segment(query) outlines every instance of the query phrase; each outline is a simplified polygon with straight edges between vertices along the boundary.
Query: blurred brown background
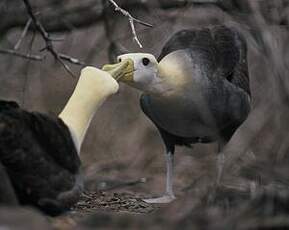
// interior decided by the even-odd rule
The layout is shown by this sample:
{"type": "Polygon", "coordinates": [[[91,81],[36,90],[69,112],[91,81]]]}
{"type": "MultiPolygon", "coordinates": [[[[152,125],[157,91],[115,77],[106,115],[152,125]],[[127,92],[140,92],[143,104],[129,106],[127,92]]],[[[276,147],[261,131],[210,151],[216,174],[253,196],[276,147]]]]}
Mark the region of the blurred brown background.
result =
{"type": "MultiPolygon", "coordinates": [[[[100,67],[104,64],[110,62],[115,55],[112,44],[132,52],[148,52],[158,56],[165,41],[175,32],[184,28],[198,27],[215,24],[226,24],[239,30],[248,41],[248,59],[252,97],[252,111],[247,120],[235,134],[226,149],[227,162],[225,176],[237,176],[224,181],[225,184],[251,190],[260,184],[265,185],[279,182],[274,179],[270,180],[275,167],[280,169],[287,160],[289,144],[287,134],[289,129],[288,86],[289,2],[285,0],[264,1],[241,1],[235,0],[205,1],[122,0],[116,1],[134,16],[146,22],[153,24],[153,28],[148,28],[136,23],[137,33],[144,48],[140,49],[133,39],[127,18],[117,12],[105,1],[90,0],[76,1],[71,0],[49,1],[38,0],[31,2],[43,25],[52,36],[66,39],[54,43],[57,51],[76,57],[89,65],[100,67]],[[240,175],[250,171],[250,178],[244,182],[240,175]]],[[[119,93],[108,100],[98,111],[87,134],[81,153],[81,157],[89,189],[96,189],[101,181],[130,181],[146,177],[149,181],[126,189],[148,195],[162,193],[164,186],[164,151],[161,139],[155,127],[142,112],[139,105],[139,92],[122,84],[119,93]]],[[[48,52],[44,51],[39,55],[45,55],[45,59],[39,62],[20,58],[12,55],[0,54],[0,99],[16,100],[25,109],[54,114],[58,114],[64,106],[73,90],[78,78],[72,78],[48,52]]],[[[177,148],[176,153],[175,182],[175,190],[178,197],[184,197],[190,189],[196,190],[199,183],[215,178],[215,161],[217,148],[216,144],[196,144],[193,149],[177,148]]],[[[28,19],[24,6],[19,0],[5,0],[0,3],[0,48],[13,49],[28,19]]],[[[39,54],[39,50],[45,45],[37,32],[33,41],[33,27],[18,50],[24,53],[39,54]]],[[[77,77],[80,70],[79,66],[68,64],[77,77]]]]}

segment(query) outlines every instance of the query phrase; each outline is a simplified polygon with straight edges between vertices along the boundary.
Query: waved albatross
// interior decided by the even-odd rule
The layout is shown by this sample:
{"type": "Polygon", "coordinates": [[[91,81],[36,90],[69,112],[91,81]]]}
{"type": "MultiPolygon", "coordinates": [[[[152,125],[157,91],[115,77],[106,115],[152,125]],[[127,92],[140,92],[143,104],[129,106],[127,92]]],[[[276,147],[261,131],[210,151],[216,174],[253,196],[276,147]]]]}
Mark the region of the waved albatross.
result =
{"type": "MultiPolygon", "coordinates": [[[[127,59],[130,63],[126,69],[126,73],[120,80],[143,92],[140,102],[143,112],[148,116],[158,129],[166,148],[166,166],[167,170],[165,195],[159,198],[148,199],[144,201],[154,203],[166,203],[175,199],[173,188],[173,158],[176,145],[187,146],[196,143],[203,143],[218,142],[219,146],[217,166],[217,184],[220,180],[225,156],[221,152],[223,147],[230,139],[236,130],[246,119],[250,110],[250,93],[247,60],[247,50],[245,42],[239,33],[225,26],[214,26],[206,28],[182,30],[176,33],[167,41],[162,50],[158,60],[151,54],[139,53],[124,54],[118,57],[119,62],[127,59]]],[[[103,68],[110,71],[115,65],[107,65],[103,68]]]]}

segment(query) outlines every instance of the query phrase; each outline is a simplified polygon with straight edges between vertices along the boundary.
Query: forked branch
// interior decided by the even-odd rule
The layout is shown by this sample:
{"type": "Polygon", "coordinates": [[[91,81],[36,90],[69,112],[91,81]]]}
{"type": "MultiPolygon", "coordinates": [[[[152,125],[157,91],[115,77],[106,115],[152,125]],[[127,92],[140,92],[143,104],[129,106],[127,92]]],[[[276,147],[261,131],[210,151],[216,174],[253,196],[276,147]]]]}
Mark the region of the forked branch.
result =
{"type": "Polygon", "coordinates": [[[115,7],[115,11],[118,11],[128,18],[132,32],[134,40],[136,41],[140,48],[142,48],[143,47],[140,41],[136,32],[135,26],[134,24],[135,22],[148,27],[152,27],[154,26],[150,24],[138,19],[134,17],[127,11],[120,7],[119,6],[114,0],[107,0],[115,7]]]}
{"type": "Polygon", "coordinates": [[[55,49],[53,43],[53,38],[52,40],[49,34],[42,25],[33,12],[31,5],[29,1],[30,0],[23,0],[24,3],[28,14],[30,17],[36,29],[40,34],[44,41],[46,45],[44,49],[51,53],[54,58],[65,68],[67,72],[68,72],[73,76],[74,76],[73,72],[70,70],[69,66],[65,64],[63,60],[69,61],[70,62],[74,64],[83,65],[84,63],[75,58],[69,56],[64,54],[59,54],[55,49]]]}

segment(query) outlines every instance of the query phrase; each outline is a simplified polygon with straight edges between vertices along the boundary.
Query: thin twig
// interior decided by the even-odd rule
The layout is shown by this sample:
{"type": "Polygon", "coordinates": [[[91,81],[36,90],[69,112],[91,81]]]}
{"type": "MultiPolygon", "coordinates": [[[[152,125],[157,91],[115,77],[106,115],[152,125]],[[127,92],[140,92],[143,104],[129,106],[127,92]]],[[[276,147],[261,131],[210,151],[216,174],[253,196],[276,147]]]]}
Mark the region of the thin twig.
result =
{"type": "Polygon", "coordinates": [[[60,53],[58,54],[61,59],[68,61],[71,63],[78,65],[84,66],[87,65],[83,62],[77,59],[65,54],[60,53]]]}
{"type": "Polygon", "coordinates": [[[12,49],[4,49],[0,48],[0,53],[13,55],[16,56],[23,58],[32,60],[37,61],[42,61],[43,59],[43,57],[38,55],[28,54],[21,53],[16,51],[12,49]]]}
{"type": "Polygon", "coordinates": [[[36,17],[34,14],[30,3],[29,0],[23,0],[25,4],[27,11],[33,22],[36,29],[41,35],[46,44],[46,48],[45,49],[50,52],[55,59],[74,77],[74,75],[70,69],[61,59],[58,54],[55,50],[52,42],[48,34],[40,22],[36,17]]]}
{"type": "MultiPolygon", "coordinates": [[[[28,84],[29,78],[30,74],[29,76],[29,71],[31,63],[31,60],[29,60],[28,59],[27,64],[25,67],[24,82],[22,90],[22,105],[24,109],[25,107],[26,91],[28,84]]],[[[29,43],[28,52],[29,56],[31,54],[36,35],[36,31],[34,30],[33,30],[31,38],[29,43]]]]}
{"type": "Polygon", "coordinates": [[[30,26],[32,22],[31,18],[30,17],[26,24],[24,29],[23,30],[19,39],[15,45],[14,48],[14,50],[18,50],[22,42],[25,37],[30,26]]]}
{"type": "Polygon", "coordinates": [[[114,0],[108,0],[110,3],[114,5],[115,9],[115,11],[117,11],[121,12],[124,16],[128,17],[128,18],[133,35],[134,40],[136,41],[140,48],[142,48],[143,47],[137,35],[135,28],[134,22],[138,23],[145,26],[152,27],[154,26],[150,24],[140,20],[132,16],[129,12],[125,10],[120,7],[119,6],[114,0]]]}
{"type": "Polygon", "coordinates": [[[46,50],[51,53],[54,58],[59,62],[70,75],[74,77],[74,75],[72,71],[70,70],[69,66],[64,63],[63,60],[69,61],[70,62],[74,64],[84,65],[84,63],[75,58],[73,58],[67,55],[61,54],[58,53],[55,49],[52,42],[54,39],[51,38],[49,34],[42,25],[33,12],[31,5],[29,1],[30,0],[23,0],[24,3],[26,7],[27,12],[31,19],[36,29],[40,34],[46,44],[45,50],[46,50]]]}

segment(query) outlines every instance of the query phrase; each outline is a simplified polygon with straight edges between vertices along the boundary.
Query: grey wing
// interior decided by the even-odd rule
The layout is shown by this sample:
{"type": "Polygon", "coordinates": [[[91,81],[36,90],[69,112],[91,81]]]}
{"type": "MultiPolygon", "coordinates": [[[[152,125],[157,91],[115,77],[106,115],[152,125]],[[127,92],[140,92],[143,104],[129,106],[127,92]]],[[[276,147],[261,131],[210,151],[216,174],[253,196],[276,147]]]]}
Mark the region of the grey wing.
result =
{"type": "Polygon", "coordinates": [[[192,56],[198,58],[197,62],[206,66],[208,72],[215,73],[225,78],[233,84],[241,88],[249,94],[250,94],[247,62],[247,51],[246,42],[238,32],[225,26],[213,26],[215,27],[208,28],[184,30],[180,31],[173,35],[165,45],[162,50],[158,60],[159,61],[164,57],[170,53],[179,50],[190,50],[192,56]]]}

